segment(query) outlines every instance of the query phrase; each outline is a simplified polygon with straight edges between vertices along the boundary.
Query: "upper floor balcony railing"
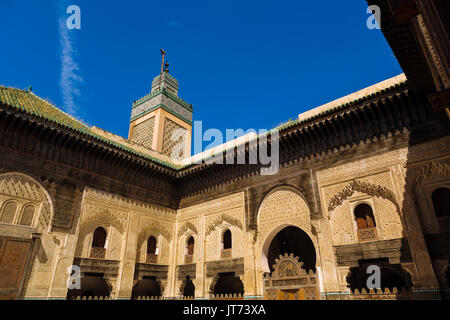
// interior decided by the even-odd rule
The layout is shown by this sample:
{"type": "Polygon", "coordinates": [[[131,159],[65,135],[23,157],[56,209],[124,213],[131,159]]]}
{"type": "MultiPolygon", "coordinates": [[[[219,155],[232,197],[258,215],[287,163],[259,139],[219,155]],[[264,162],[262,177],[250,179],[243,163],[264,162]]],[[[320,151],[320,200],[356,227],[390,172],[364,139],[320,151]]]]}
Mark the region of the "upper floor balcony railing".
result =
{"type": "Polygon", "coordinates": [[[158,261],[158,255],[154,254],[147,254],[147,257],[146,262],[152,264],[156,264],[158,261]]]}
{"type": "Polygon", "coordinates": [[[90,258],[103,259],[105,258],[106,254],[106,249],[101,247],[92,247],[91,250],[90,254],[90,258]]]}
{"type": "Polygon", "coordinates": [[[360,242],[375,241],[377,240],[377,232],[375,227],[371,227],[373,228],[369,228],[359,229],[357,230],[359,243],[360,242]]]}
{"type": "Polygon", "coordinates": [[[232,256],[232,250],[231,248],[229,249],[222,249],[221,252],[221,258],[231,258],[232,256]]]}
{"type": "Polygon", "coordinates": [[[185,254],[184,263],[187,264],[192,264],[193,262],[193,256],[192,254],[188,255],[190,254],[186,255],[185,254]]]}

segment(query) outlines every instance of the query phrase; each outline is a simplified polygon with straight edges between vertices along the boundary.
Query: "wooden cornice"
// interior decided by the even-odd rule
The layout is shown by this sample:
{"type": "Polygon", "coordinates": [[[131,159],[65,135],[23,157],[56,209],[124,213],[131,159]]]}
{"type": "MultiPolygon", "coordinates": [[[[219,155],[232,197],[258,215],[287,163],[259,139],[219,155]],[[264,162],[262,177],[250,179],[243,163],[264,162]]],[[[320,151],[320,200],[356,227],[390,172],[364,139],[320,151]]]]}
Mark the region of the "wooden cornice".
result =
{"type": "Polygon", "coordinates": [[[381,30],[389,44],[405,74],[416,90],[426,93],[431,93],[436,90],[432,73],[428,65],[427,60],[423,52],[419,43],[411,21],[418,13],[415,1],[411,0],[367,0],[368,5],[377,5],[381,11],[381,30]]]}
{"type": "MultiPolygon", "coordinates": [[[[202,162],[177,171],[171,168],[164,167],[149,160],[120,149],[76,131],[57,126],[53,122],[35,118],[3,105],[0,108],[0,145],[10,148],[104,176],[146,189],[168,194],[175,199],[203,192],[251,176],[260,174],[261,163],[249,164],[250,152],[258,151],[258,145],[246,144],[244,150],[247,164],[226,164],[226,153],[222,155],[224,164],[202,162]]],[[[303,122],[279,130],[279,153],[280,167],[304,159],[319,159],[330,152],[337,152],[348,147],[377,140],[382,136],[397,134],[428,121],[430,108],[423,105],[427,101],[405,83],[375,95],[347,104],[303,122]]],[[[233,155],[235,163],[241,149],[234,148],[233,155]]],[[[268,150],[273,145],[270,135],[267,140],[268,150]]]]}

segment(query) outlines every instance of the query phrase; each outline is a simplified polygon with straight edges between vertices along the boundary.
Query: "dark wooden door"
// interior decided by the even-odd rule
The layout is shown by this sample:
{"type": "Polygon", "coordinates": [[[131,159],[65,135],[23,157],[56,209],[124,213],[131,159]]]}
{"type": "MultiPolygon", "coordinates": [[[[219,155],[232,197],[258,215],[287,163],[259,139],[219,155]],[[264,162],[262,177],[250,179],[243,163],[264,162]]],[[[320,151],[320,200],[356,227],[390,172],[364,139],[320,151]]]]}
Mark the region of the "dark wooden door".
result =
{"type": "Polygon", "coordinates": [[[25,269],[30,253],[32,244],[31,240],[18,239],[6,237],[0,239],[0,300],[18,299],[23,281],[25,269]]]}

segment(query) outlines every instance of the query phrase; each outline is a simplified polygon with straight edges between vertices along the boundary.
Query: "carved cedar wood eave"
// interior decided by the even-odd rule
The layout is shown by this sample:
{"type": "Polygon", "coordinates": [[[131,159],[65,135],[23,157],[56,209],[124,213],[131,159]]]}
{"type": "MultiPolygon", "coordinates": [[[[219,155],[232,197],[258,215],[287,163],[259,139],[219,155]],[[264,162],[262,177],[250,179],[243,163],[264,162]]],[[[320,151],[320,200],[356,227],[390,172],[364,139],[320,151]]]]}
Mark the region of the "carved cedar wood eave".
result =
{"type": "Polygon", "coordinates": [[[14,108],[0,104],[0,146],[5,150],[3,162],[7,162],[5,169],[25,172],[40,179],[64,183],[69,181],[81,187],[91,187],[133,198],[136,200],[156,203],[162,201],[168,206],[175,209],[178,202],[178,194],[175,174],[175,170],[161,166],[124,150],[113,147],[104,142],[74,130],[57,125],[51,121],[26,114],[14,108]],[[64,175],[57,177],[57,172],[46,172],[37,165],[39,163],[50,163],[61,171],[64,175]],[[30,160],[19,161],[19,158],[28,159],[36,159],[37,171],[22,163],[30,160]],[[170,201],[163,201],[163,199],[170,197],[170,201]],[[16,156],[17,161],[12,161],[14,156],[16,156]]]}
{"type": "MultiPolygon", "coordinates": [[[[395,88],[371,98],[351,104],[340,110],[294,126],[280,132],[280,168],[294,164],[301,160],[317,162],[318,166],[322,157],[344,152],[347,147],[370,143],[383,137],[400,135],[427,122],[431,117],[429,105],[423,103],[424,98],[409,89],[404,83],[400,88],[395,88]]],[[[226,165],[201,163],[183,170],[178,175],[181,186],[181,197],[186,198],[223,186],[232,181],[237,186],[249,186],[243,182],[239,183],[239,180],[259,176],[260,164],[254,165],[226,165]]],[[[246,160],[249,151],[247,142],[246,149],[246,160]]],[[[271,141],[267,139],[270,146],[271,141]]]]}
{"type": "Polygon", "coordinates": [[[389,44],[404,72],[415,88],[420,91],[426,93],[430,93],[436,90],[431,70],[428,66],[427,61],[421,49],[412,25],[409,18],[413,17],[417,12],[412,12],[409,6],[399,7],[393,7],[389,0],[367,0],[368,5],[376,5],[380,7],[381,13],[381,30],[389,44]],[[391,10],[396,10],[397,17],[396,18],[391,10]],[[398,21],[403,16],[403,21],[398,21]]]}
{"type": "MultiPolygon", "coordinates": [[[[233,165],[199,164],[177,171],[159,166],[151,161],[113,147],[75,131],[56,126],[53,122],[22,113],[2,104],[0,108],[0,145],[28,154],[88,171],[95,175],[108,177],[134,187],[139,187],[170,198],[170,206],[177,209],[180,205],[180,200],[215,190],[233,182],[233,189],[240,190],[250,185],[249,180],[259,176],[260,164],[250,165],[233,165]]],[[[412,91],[407,82],[354,102],[305,122],[280,131],[280,170],[304,160],[310,167],[320,165],[324,158],[335,155],[351,157],[354,152],[347,152],[349,146],[371,145],[369,142],[390,135],[395,136],[427,122],[430,117],[429,107],[425,105],[423,97],[412,91]]],[[[247,160],[249,149],[247,144],[246,148],[247,160]]],[[[272,144],[269,136],[268,145],[272,144]]],[[[127,196],[133,196],[127,191],[127,196]]]]}
{"type": "MultiPolygon", "coordinates": [[[[416,94],[410,90],[410,84],[407,82],[394,86],[376,94],[349,103],[339,108],[339,110],[330,110],[320,115],[314,117],[300,124],[297,124],[289,128],[280,130],[280,147],[284,147],[286,153],[293,152],[292,147],[296,147],[300,139],[296,139],[299,131],[311,129],[311,131],[304,134],[306,139],[311,138],[315,138],[317,134],[321,134],[312,129],[323,129],[325,133],[338,134],[341,128],[336,123],[332,123],[336,116],[344,113],[358,110],[370,105],[384,104],[386,99],[395,99],[395,96],[402,96],[402,100],[397,103],[411,103],[407,99],[412,99],[416,100],[418,98],[416,94]]],[[[179,171],[178,177],[184,177],[196,173],[201,170],[222,165],[210,164],[203,162],[199,164],[193,164],[186,167],[179,171]]],[[[364,121],[367,120],[372,121],[379,115],[372,112],[368,119],[360,119],[364,121]]],[[[248,160],[249,146],[248,141],[245,146],[246,158],[248,160]]],[[[259,170],[261,165],[254,165],[254,170],[259,170]]],[[[234,153],[234,160],[237,156],[236,147],[234,153]]],[[[270,146],[271,140],[270,135],[267,140],[270,146]]],[[[225,164],[225,153],[223,157],[225,164]]],[[[300,142],[305,142],[305,140],[300,140],[300,142]]]]}
{"type": "MultiPolygon", "coordinates": [[[[48,135],[42,134],[38,137],[44,137],[50,139],[53,144],[57,144],[58,148],[65,145],[60,142],[64,141],[72,147],[79,146],[83,148],[88,148],[88,152],[104,154],[106,151],[105,159],[116,158],[117,161],[125,166],[125,168],[130,167],[134,164],[145,166],[162,175],[174,179],[176,171],[173,169],[143,158],[130,152],[118,148],[96,138],[72,129],[60,125],[46,119],[28,114],[4,104],[0,104],[0,115],[2,122],[2,126],[6,121],[8,124],[2,128],[8,130],[14,129],[24,129],[14,133],[21,133],[20,137],[24,136],[31,133],[39,133],[39,131],[46,130],[48,135]]],[[[90,169],[88,160],[86,160],[83,169],[90,169]]],[[[16,145],[20,144],[17,140],[16,145]]]]}

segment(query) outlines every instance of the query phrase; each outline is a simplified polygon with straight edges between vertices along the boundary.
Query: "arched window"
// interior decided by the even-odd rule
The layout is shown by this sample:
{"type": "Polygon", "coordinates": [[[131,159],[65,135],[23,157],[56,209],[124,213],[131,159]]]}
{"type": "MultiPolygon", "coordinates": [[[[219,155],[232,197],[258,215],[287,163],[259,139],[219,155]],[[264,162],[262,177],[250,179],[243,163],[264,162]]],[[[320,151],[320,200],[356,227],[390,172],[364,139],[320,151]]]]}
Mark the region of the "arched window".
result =
{"type": "Polygon", "coordinates": [[[368,204],[363,203],[358,205],[357,205],[354,211],[354,214],[358,230],[370,228],[372,228],[376,226],[374,217],[372,209],[368,204]]]}
{"type": "Polygon", "coordinates": [[[194,253],[194,239],[192,236],[188,239],[187,246],[187,255],[193,255],[194,253]]]}
{"type": "Polygon", "coordinates": [[[98,227],[95,231],[93,236],[92,247],[99,248],[105,248],[107,234],[105,230],[101,227],[98,227]]]}
{"type": "Polygon", "coordinates": [[[149,263],[156,264],[158,259],[157,254],[157,241],[155,237],[154,236],[150,236],[148,239],[147,244],[147,263],[149,263]]]}
{"type": "Polygon", "coordinates": [[[438,218],[446,217],[450,217],[450,189],[446,188],[439,188],[435,190],[434,190],[432,194],[432,200],[435,213],[438,218]]]}
{"type": "Polygon", "coordinates": [[[29,205],[24,209],[20,220],[20,224],[22,225],[31,226],[33,221],[33,219],[35,212],[35,206],[31,205],[29,205]]]}
{"type": "Polygon", "coordinates": [[[4,207],[1,213],[0,220],[0,222],[11,224],[14,222],[15,212],[16,214],[17,208],[17,204],[14,202],[8,202],[4,207]]]}
{"type": "Polygon", "coordinates": [[[223,235],[223,249],[231,249],[232,247],[232,235],[230,230],[226,230],[223,235]]]}
{"type": "Polygon", "coordinates": [[[151,236],[150,236],[147,243],[147,254],[154,255],[156,254],[157,241],[156,241],[155,237],[151,236]]]}

